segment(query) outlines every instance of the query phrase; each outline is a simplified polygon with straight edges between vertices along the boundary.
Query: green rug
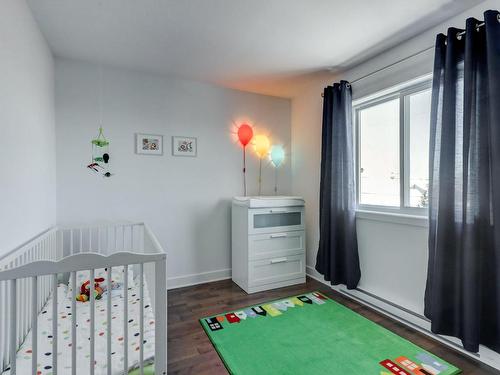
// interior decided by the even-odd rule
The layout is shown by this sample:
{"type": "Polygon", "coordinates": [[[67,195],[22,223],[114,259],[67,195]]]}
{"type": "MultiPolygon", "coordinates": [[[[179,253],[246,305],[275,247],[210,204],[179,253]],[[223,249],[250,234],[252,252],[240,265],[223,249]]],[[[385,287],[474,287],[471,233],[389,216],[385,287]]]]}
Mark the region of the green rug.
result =
{"type": "Polygon", "coordinates": [[[214,316],[203,318],[200,322],[230,373],[238,375],[288,374],[381,375],[425,375],[434,374],[445,375],[460,374],[459,369],[360,315],[317,292],[291,297],[214,316]]]}

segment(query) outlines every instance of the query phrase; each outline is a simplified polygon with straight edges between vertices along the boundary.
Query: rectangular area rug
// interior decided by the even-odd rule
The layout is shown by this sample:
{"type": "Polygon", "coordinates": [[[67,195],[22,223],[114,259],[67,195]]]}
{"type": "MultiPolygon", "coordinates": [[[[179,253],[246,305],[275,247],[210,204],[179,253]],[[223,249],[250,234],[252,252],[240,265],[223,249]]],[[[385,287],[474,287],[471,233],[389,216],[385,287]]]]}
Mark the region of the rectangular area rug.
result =
{"type": "Polygon", "coordinates": [[[200,322],[230,373],[238,375],[273,374],[309,374],[362,375],[449,375],[461,373],[459,369],[406,340],[358,314],[318,292],[290,297],[242,309],[200,319],[200,322]]]}

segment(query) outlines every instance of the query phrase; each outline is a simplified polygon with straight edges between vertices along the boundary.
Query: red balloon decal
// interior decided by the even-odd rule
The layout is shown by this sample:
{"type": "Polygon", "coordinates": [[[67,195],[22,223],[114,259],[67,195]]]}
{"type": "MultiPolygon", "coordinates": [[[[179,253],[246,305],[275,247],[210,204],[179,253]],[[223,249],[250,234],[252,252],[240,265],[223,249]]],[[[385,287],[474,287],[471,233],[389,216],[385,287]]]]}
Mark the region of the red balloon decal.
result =
{"type": "Polygon", "coordinates": [[[246,196],[247,194],[246,179],[246,146],[249,144],[253,137],[253,130],[251,126],[247,124],[244,123],[239,126],[237,134],[238,136],[239,141],[243,147],[243,167],[244,189],[244,195],[246,196]]]}
{"type": "Polygon", "coordinates": [[[240,142],[243,146],[244,147],[250,142],[253,137],[253,131],[251,126],[247,124],[242,124],[238,129],[238,138],[240,142]]]}

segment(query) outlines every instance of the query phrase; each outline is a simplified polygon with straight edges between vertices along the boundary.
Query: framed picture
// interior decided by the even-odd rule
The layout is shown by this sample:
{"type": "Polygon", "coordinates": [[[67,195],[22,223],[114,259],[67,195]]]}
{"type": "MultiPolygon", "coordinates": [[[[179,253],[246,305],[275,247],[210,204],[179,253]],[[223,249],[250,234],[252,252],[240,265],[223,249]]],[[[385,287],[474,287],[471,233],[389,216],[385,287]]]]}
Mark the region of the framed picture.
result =
{"type": "Polygon", "coordinates": [[[148,134],[138,133],[136,135],[136,154],[157,155],[163,155],[163,135],[148,134]]]}
{"type": "Polygon", "coordinates": [[[189,137],[173,136],[172,139],[172,154],[175,156],[186,156],[197,157],[197,138],[193,137],[189,137]]]}

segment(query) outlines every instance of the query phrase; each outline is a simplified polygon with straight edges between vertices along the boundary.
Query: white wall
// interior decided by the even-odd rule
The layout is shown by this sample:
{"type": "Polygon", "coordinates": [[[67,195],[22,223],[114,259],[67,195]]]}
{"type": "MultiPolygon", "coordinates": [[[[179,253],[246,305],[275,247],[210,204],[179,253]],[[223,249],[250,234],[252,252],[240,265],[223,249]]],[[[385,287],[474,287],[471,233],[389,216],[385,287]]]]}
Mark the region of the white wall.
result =
{"type": "Polygon", "coordinates": [[[1,0],[0,5],[0,237],[0,257],[14,248],[55,224],[55,129],[54,114],[53,59],[46,42],[38,28],[27,5],[24,0],[1,0]]]}
{"type": "MultiPolygon", "coordinates": [[[[319,196],[321,133],[322,101],[321,94],[325,86],[341,79],[352,81],[432,46],[438,33],[445,32],[449,26],[463,27],[468,16],[483,19],[483,12],[488,9],[499,9],[500,3],[496,0],[490,0],[481,4],[435,28],[428,31],[352,69],[336,75],[330,74],[315,74],[301,89],[301,93],[292,99],[292,168],[293,194],[303,196],[307,203],[306,220],[307,234],[307,265],[308,273],[316,277],[321,277],[314,269],[319,238],[319,196]]],[[[388,219],[379,215],[358,215],[357,224],[361,269],[362,275],[359,288],[377,297],[402,307],[418,315],[423,315],[423,300],[427,268],[427,229],[425,220],[407,220],[396,217],[388,219]],[[386,268],[387,264],[397,264],[389,273],[386,268]]],[[[353,84],[353,95],[355,99],[432,72],[433,62],[433,49],[353,84]]],[[[482,355],[489,358],[486,362],[500,367],[500,356],[482,348],[482,355]]]]}
{"type": "MultiPolygon", "coordinates": [[[[85,168],[91,157],[90,140],[96,135],[99,118],[99,66],[59,59],[56,62],[56,91],[58,222],[62,224],[108,220],[135,220],[144,221],[151,226],[168,253],[168,266],[170,286],[230,276],[230,201],[233,196],[242,194],[242,151],[233,138],[233,126],[246,120],[255,125],[257,131],[267,131],[274,140],[290,148],[290,101],[221,88],[212,85],[111,68],[103,68],[103,124],[105,135],[110,141],[110,154],[114,176],[108,179],[94,174],[85,168]],[[136,132],[164,134],[164,156],[144,156],[134,154],[134,136],[136,132]],[[171,152],[171,135],[198,137],[198,157],[172,157],[171,152]]],[[[257,194],[257,159],[252,155],[248,156],[248,185],[250,194],[257,194]]],[[[290,193],[291,185],[290,162],[279,172],[279,185],[282,193],[290,193]]],[[[272,194],[274,185],[274,170],[265,161],[263,194],[272,194]]]]}

